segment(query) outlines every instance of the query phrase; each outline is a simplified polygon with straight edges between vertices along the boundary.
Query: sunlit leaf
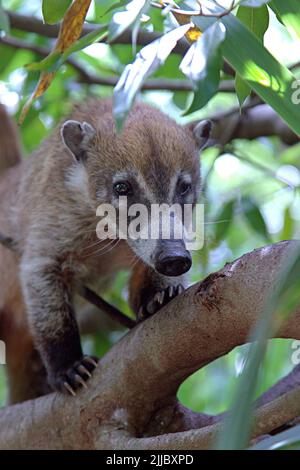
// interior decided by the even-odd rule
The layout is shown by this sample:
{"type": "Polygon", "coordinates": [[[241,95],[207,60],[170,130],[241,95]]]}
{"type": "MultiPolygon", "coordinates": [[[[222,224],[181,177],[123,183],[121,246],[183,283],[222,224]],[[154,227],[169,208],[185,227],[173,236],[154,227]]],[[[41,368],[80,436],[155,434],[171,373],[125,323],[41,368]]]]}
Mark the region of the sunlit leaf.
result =
{"type": "Polygon", "coordinates": [[[285,25],[292,37],[299,41],[300,37],[300,5],[299,1],[291,0],[274,0],[270,3],[275,12],[280,18],[283,24],[285,25]]]}
{"type": "Polygon", "coordinates": [[[126,66],[114,90],[113,101],[114,116],[116,121],[117,127],[120,129],[137,93],[146,79],[150,75],[159,67],[161,66],[174,48],[179,40],[184,36],[190,27],[189,24],[177,28],[167,33],[163,36],[141,49],[133,63],[126,66]]]}
{"type": "Polygon", "coordinates": [[[113,41],[125,31],[139,21],[140,17],[145,14],[150,6],[151,2],[150,0],[133,0],[127,4],[125,11],[117,12],[113,15],[112,19],[109,26],[109,33],[108,40],[113,41]]]}
{"type": "MultiPolygon", "coordinates": [[[[293,84],[295,83],[296,78],[287,68],[276,60],[249,29],[245,26],[232,14],[229,14],[222,17],[222,22],[225,26],[227,31],[222,47],[224,57],[235,70],[261,98],[275,110],[297,135],[300,135],[299,107],[294,102],[293,96],[294,92],[293,84]]],[[[216,20],[199,16],[195,16],[191,19],[202,32],[216,20]]],[[[216,5],[210,8],[214,14],[224,12],[224,9],[216,5]]],[[[188,1],[181,4],[181,8],[190,8],[190,4],[188,1]]]]}
{"type": "Polygon", "coordinates": [[[224,25],[216,21],[213,25],[206,29],[196,42],[193,43],[184,57],[180,65],[181,71],[192,81],[195,92],[192,104],[187,112],[191,113],[203,107],[218,90],[220,79],[220,71],[222,63],[222,57],[220,47],[225,38],[226,32],[224,25]]]}
{"type": "MultiPolygon", "coordinates": [[[[243,6],[240,6],[237,11],[237,18],[244,24],[256,35],[259,40],[263,43],[263,38],[265,33],[268,28],[269,24],[269,14],[267,6],[265,4],[259,8],[251,8],[243,6]]],[[[251,89],[247,83],[243,80],[239,74],[236,74],[235,83],[235,87],[239,102],[241,106],[250,93],[251,89]]]]}
{"type": "MultiPolygon", "coordinates": [[[[80,37],[84,21],[91,2],[91,0],[75,0],[65,14],[63,21],[60,27],[58,38],[52,53],[50,55],[53,60],[53,53],[55,58],[56,53],[62,53],[65,51],[80,37]]],[[[54,71],[46,72],[42,71],[39,81],[35,90],[23,108],[19,119],[19,123],[23,122],[30,107],[34,99],[40,97],[47,89],[50,85],[54,77],[55,73],[54,71]]]]}
{"type": "Polygon", "coordinates": [[[82,30],[84,21],[90,5],[91,0],[75,0],[69,9],[64,17],[59,33],[58,39],[54,50],[65,51],[69,47],[80,37],[82,30]]]}
{"type": "Polygon", "coordinates": [[[54,24],[60,21],[71,4],[73,0],[43,0],[42,5],[42,10],[44,21],[49,24],[54,24]]]}

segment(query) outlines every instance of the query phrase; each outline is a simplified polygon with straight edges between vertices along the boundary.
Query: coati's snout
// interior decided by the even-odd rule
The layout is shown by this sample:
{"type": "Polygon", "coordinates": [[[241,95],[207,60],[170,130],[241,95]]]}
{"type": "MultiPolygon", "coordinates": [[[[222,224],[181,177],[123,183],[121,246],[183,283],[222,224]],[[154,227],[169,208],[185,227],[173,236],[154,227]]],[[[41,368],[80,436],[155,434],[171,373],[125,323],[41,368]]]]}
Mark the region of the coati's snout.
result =
{"type": "Polygon", "coordinates": [[[159,249],[158,249],[154,259],[154,266],[157,272],[164,275],[169,276],[179,276],[187,272],[191,268],[192,261],[190,253],[186,250],[184,242],[180,240],[161,240],[159,244],[159,249]]]}

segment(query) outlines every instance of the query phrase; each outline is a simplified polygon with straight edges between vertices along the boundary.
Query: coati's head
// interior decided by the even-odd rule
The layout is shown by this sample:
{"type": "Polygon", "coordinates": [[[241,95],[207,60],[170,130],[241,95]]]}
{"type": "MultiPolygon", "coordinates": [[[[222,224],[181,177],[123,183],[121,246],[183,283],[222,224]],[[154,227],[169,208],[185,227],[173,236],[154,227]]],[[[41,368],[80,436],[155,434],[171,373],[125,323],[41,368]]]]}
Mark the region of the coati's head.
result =
{"type": "MultiPolygon", "coordinates": [[[[126,196],[128,208],[134,204],[142,204],[150,211],[151,204],[195,204],[198,198],[200,187],[199,151],[207,141],[211,128],[210,121],[204,121],[194,126],[180,126],[156,109],[141,103],[136,105],[128,116],[122,133],[116,133],[110,105],[103,108],[91,105],[89,123],[86,118],[87,114],[78,116],[78,120],[69,120],[64,123],[61,130],[62,139],[74,157],[72,171],[73,189],[76,181],[77,188],[95,209],[101,204],[110,204],[119,210],[120,196],[126,196]]],[[[188,271],[191,265],[191,256],[186,247],[184,238],[176,238],[171,230],[172,236],[168,239],[161,237],[154,239],[150,237],[128,237],[127,242],[135,253],[147,264],[163,275],[170,276],[178,276],[188,271]]],[[[132,220],[130,214],[126,220],[127,227],[132,220]]],[[[182,224],[181,219],[172,222],[182,224]]],[[[171,212],[170,217],[175,217],[171,212]]]]}

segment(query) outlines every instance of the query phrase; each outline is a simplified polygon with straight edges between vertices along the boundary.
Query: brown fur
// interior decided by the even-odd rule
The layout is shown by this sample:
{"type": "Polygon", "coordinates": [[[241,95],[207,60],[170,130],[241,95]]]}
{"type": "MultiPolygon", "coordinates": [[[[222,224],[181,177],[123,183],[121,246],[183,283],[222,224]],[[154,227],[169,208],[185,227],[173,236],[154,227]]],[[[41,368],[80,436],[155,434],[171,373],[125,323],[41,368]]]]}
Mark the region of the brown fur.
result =
{"type": "Polygon", "coordinates": [[[1,148],[0,171],[0,176],[7,168],[17,165],[21,160],[21,151],[17,132],[16,127],[14,123],[9,116],[4,106],[0,104],[0,138],[1,148]]]}
{"type": "MultiPolygon", "coordinates": [[[[168,202],[168,189],[174,174],[178,171],[185,171],[192,175],[194,192],[193,199],[194,203],[199,187],[198,147],[190,129],[181,127],[157,110],[144,104],[136,105],[128,118],[121,134],[115,132],[110,100],[102,101],[94,99],[74,109],[71,119],[89,123],[97,132],[86,149],[87,157],[84,163],[75,162],[74,157],[61,140],[60,125],[27,161],[20,163],[6,172],[0,183],[0,231],[16,239],[22,254],[22,259],[0,245],[1,280],[0,285],[0,335],[7,341],[8,357],[8,371],[12,401],[20,401],[40,394],[48,389],[39,358],[28,367],[30,358],[37,357],[36,348],[42,356],[52,387],[59,389],[74,361],[81,359],[81,351],[77,326],[72,307],[72,299],[77,280],[92,283],[106,279],[122,268],[130,268],[136,256],[125,241],[115,242],[107,249],[108,242],[97,240],[95,232],[96,221],[95,208],[102,202],[107,202],[112,177],[115,173],[130,170],[143,180],[157,203],[168,202]]],[[[140,261],[134,270],[131,291],[132,304],[135,311],[139,310],[142,300],[140,292],[150,283],[156,291],[178,281],[157,276],[149,266],[140,261]]],[[[12,164],[18,163],[16,144],[10,158],[12,164]]],[[[13,131],[10,138],[15,142],[15,135],[13,131]]]]}

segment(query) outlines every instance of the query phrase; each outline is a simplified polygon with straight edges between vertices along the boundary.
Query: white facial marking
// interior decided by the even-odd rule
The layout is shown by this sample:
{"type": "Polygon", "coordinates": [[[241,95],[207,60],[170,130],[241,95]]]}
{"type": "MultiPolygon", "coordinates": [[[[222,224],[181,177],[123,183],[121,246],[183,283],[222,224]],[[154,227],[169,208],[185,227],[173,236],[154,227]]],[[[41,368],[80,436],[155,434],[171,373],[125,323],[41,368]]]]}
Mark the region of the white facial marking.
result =
{"type": "Polygon", "coordinates": [[[92,203],[90,198],[89,187],[88,176],[85,168],[83,164],[79,163],[74,163],[68,170],[66,175],[65,184],[68,189],[81,195],[86,203],[92,206],[92,203]]]}

